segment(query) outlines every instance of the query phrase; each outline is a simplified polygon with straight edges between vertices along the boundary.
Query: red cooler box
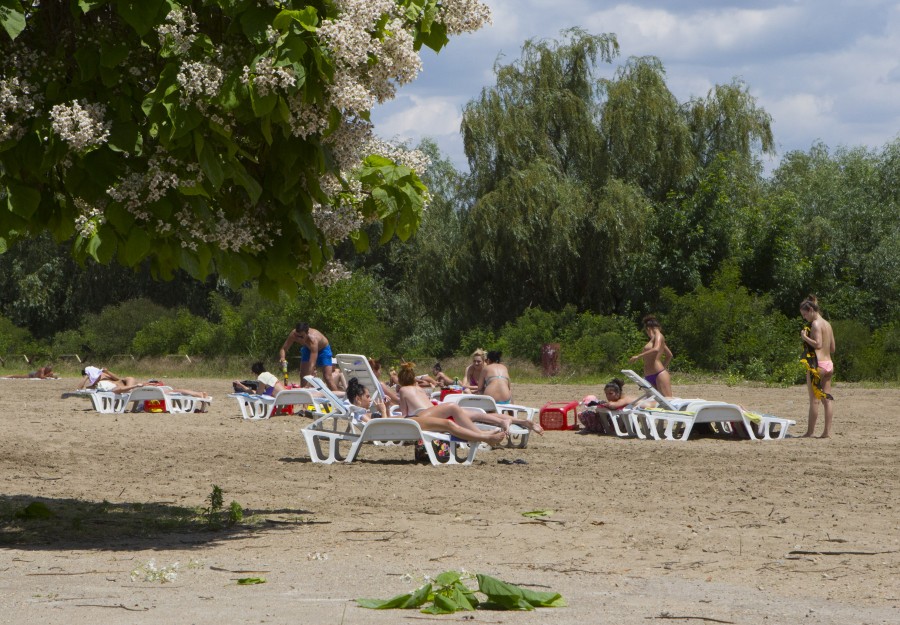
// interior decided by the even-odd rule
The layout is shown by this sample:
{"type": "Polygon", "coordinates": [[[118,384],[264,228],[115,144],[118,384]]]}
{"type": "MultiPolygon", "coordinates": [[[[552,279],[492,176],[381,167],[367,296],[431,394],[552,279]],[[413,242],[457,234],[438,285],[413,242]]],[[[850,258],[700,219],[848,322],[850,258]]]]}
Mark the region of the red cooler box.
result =
{"type": "Polygon", "coordinates": [[[541,426],[546,430],[574,430],[578,428],[577,421],[577,413],[578,401],[572,401],[570,402],[548,402],[541,408],[539,417],[541,426]],[[571,423],[568,421],[571,417],[571,423]]]}

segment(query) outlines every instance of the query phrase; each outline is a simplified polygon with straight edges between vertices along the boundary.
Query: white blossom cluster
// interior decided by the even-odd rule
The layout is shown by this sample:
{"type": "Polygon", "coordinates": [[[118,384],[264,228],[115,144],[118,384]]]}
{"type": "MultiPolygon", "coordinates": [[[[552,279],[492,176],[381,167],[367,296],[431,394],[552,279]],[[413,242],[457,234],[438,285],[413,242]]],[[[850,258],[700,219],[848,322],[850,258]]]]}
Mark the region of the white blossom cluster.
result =
{"type": "Polygon", "coordinates": [[[391,159],[396,163],[407,167],[416,172],[419,176],[423,175],[431,163],[430,157],[420,150],[416,149],[411,150],[401,146],[373,137],[363,146],[363,151],[368,154],[376,154],[391,159]]]}
{"type": "Polygon", "coordinates": [[[168,46],[179,55],[183,55],[189,51],[196,38],[197,28],[197,16],[189,9],[184,9],[180,7],[176,7],[169,12],[164,23],[157,28],[157,32],[161,46],[168,46]]]}
{"type": "Polygon", "coordinates": [[[326,129],[328,125],[328,118],[314,105],[308,105],[303,102],[302,94],[298,93],[288,98],[288,104],[291,115],[289,122],[293,136],[305,139],[312,135],[317,135],[326,129]]]}
{"type": "Polygon", "coordinates": [[[50,112],[52,130],[64,140],[68,142],[74,150],[79,151],[87,148],[105,143],[108,139],[111,123],[105,120],[105,105],[87,102],[83,100],[64,104],[54,105],[50,112]]]}
{"type": "Polygon", "coordinates": [[[76,232],[85,239],[89,238],[95,233],[98,226],[105,222],[105,216],[102,209],[98,207],[90,205],[82,199],[75,199],[74,204],[81,212],[75,219],[76,232]]]}
{"type": "Polygon", "coordinates": [[[202,219],[185,206],[177,213],[176,218],[179,228],[176,234],[181,240],[181,247],[196,250],[200,242],[211,244],[223,250],[235,252],[244,251],[261,252],[272,244],[274,238],[281,235],[280,229],[276,228],[269,229],[264,225],[263,220],[245,216],[239,221],[230,220],[222,210],[217,211],[214,219],[202,219]]]}
{"type": "Polygon", "coordinates": [[[317,204],[313,207],[312,214],[315,225],[323,235],[328,243],[333,244],[343,241],[352,233],[360,229],[364,222],[362,216],[351,202],[342,202],[336,205],[325,205],[317,204]]]}
{"type": "Polygon", "coordinates": [[[359,118],[344,119],[342,124],[324,139],[323,143],[331,148],[333,158],[341,172],[348,172],[354,170],[359,164],[363,155],[363,147],[373,136],[371,123],[359,118]]]}
{"type": "Polygon", "coordinates": [[[14,76],[8,79],[0,79],[0,142],[12,138],[18,141],[24,134],[26,126],[15,123],[15,118],[21,115],[27,116],[35,110],[35,98],[31,93],[31,86],[24,79],[14,76]]]}
{"type": "Polygon", "coordinates": [[[264,57],[257,61],[252,69],[248,66],[244,66],[241,81],[248,85],[252,81],[258,92],[261,96],[265,96],[271,91],[278,89],[286,91],[296,86],[296,78],[291,67],[275,67],[272,58],[264,57]]]}
{"type": "Polygon", "coordinates": [[[176,79],[181,88],[181,103],[186,105],[195,100],[197,96],[215,97],[218,93],[224,78],[222,70],[217,66],[197,61],[183,62],[176,79]]]}
{"type": "Polygon", "coordinates": [[[148,563],[136,568],[131,572],[130,577],[132,581],[138,581],[166,583],[170,583],[175,581],[177,577],[177,571],[180,565],[177,561],[168,566],[158,568],[154,560],[151,559],[148,563]]]}
{"type": "Polygon", "coordinates": [[[203,175],[198,164],[192,163],[186,164],[170,156],[163,154],[150,157],[145,172],[133,172],[122,179],[115,185],[107,189],[107,194],[114,200],[122,203],[129,212],[138,219],[149,222],[153,216],[142,208],[160,199],[169,191],[182,187],[192,187],[200,184],[203,175]]]}
{"type": "Polygon", "coordinates": [[[440,6],[438,19],[446,26],[449,36],[477,30],[487,24],[492,24],[492,20],[490,8],[478,0],[444,0],[440,6]]]}
{"type": "MultiPolygon", "coordinates": [[[[314,280],[316,284],[322,287],[328,287],[333,285],[340,281],[350,278],[352,274],[340,261],[334,260],[329,260],[319,273],[315,276],[314,280]]],[[[328,558],[327,554],[321,554],[321,556],[314,559],[327,560],[328,558]]]]}

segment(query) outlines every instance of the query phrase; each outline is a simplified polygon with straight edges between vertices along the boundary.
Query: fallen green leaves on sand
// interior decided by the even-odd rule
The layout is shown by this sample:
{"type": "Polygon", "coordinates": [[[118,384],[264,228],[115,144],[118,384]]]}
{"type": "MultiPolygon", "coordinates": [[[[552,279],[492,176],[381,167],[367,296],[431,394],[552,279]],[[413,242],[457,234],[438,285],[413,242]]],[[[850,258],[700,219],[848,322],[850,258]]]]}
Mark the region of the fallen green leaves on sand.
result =
{"type": "Polygon", "coordinates": [[[449,614],[461,610],[472,611],[477,609],[498,610],[532,610],[537,607],[566,607],[565,601],[559,593],[532,591],[500,580],[487,575],[477,574],[473,575],[456,571],[447,571],[412,592],[386,600],[372,599],[357,599],[357,603],[362,607],[373,609],[407,609],[422,608],[422,612],[432,614],[449,614]],[[478,587],[476,591],[465,586],[464,579],[477,579],[478,587]],[[483,601],[476,597],[477,592],[487,597],[483,601]],[[422,607],[431,601],[431,605],[422,607]]]}
{"type": "Polygon", "coordinates": [[[535,511],[524,512],[520,514],[526,517],[533,518],[546,517],[551,515],[555,512],[552,510],[533,510],[535,511]]]}
{"type": "Polygon", "coordinates": [[[267,582],[264,578],[256,577],[249,577],[245,578],[240,578],[236,581],[238,585],[252,585],[263,584],[267,582]]]}

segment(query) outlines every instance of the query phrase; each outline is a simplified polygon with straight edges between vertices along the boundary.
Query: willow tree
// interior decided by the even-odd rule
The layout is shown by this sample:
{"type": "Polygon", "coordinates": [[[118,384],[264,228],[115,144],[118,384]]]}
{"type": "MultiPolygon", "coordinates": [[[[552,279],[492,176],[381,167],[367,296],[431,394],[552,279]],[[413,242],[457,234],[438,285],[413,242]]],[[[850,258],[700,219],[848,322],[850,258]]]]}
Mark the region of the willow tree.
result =
{"type": "Polygon", "coordinates": [[[0,252],[10,242],[48,229],[59,240],[73,238],[75,255],[134,266],[149,259],[156,274],[164,277],[181,267],[199,279],[212,272],[236,282],[258,277],[261,289],[287,288],[326,272],[336,243],[349,237],[364,245],[363,225],[381,220],[385,237],[408,238],[417,226],[428,193],[420,179],[422,158],[376,141],[369,120],[370,107],[393,97],[397,87],[413,79],[421,67],[418,52],[423,45],[439,51],[453,34],[477,29],[490,17],[487,7],[475,0],[155,0],[0,0],[0,233],[0,252]]]}
{"type": "Polygon", "coordinates": [[[604,149],[597,122],[601,112],[598,94],[598,64],[611,62],[619,50],[614,34],[592,35],[576,28],[564,32],[563,41],[526,41],[519,59],[508,65],[495,65],[496,83],[464,108],[462,130],[476,201],[463,220],[471,265],[465,278],[473,290],[491,295],[469,303],[466,313],[471,319],[488,318],[496,325],[515,317],[528,305],[553,309],[572,301],[581,308],[616,309],[621,300],[619,271],[629,258],[629,250],[640,249],[638,238],[649,209],[640,189],[622,183],[606,189],[598,172],[604,149]]]}

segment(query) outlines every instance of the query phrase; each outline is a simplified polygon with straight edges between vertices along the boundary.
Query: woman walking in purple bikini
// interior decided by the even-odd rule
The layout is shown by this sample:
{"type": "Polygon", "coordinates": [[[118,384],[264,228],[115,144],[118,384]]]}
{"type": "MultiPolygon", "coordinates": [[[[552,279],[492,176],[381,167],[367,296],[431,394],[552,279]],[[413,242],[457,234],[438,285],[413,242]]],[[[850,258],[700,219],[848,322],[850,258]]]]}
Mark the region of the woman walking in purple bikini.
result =
{"type": "Polygon", "coordinates": [[[659,321],[652,315],[648,315],[643,318],[644,330],[648,336],[649,340],[640,353],[630,358],[632,362],[642,359],[644,364],[643,377],[664,396],[673,397],[670,375],[668,371],[668,366],[673,356],[665,341],[659,321]]]}

